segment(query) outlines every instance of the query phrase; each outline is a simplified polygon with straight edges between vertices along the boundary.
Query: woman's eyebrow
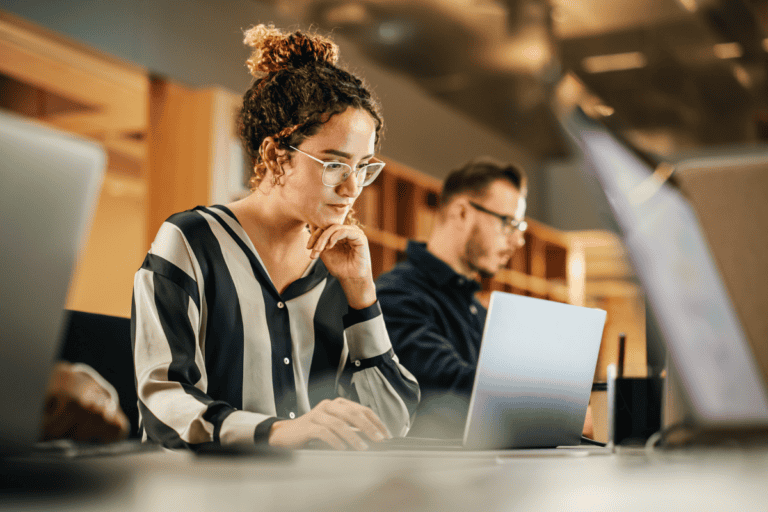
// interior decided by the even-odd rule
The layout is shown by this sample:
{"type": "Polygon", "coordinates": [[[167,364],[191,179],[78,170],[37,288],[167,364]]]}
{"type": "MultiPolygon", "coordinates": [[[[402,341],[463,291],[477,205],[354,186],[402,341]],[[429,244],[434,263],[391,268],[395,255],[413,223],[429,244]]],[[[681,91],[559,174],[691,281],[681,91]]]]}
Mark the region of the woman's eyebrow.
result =
{"type": "MultiPolygon", "coordinates": [[[[352,155],[348,153],[333,149],[327,149],[321,152],[324,154],[338,156],[343,158],[350,159],[352,158],[352,155]]],[[[371,158],[373,157],[373,154],[362,156],[361,160],[371,158]]]]}

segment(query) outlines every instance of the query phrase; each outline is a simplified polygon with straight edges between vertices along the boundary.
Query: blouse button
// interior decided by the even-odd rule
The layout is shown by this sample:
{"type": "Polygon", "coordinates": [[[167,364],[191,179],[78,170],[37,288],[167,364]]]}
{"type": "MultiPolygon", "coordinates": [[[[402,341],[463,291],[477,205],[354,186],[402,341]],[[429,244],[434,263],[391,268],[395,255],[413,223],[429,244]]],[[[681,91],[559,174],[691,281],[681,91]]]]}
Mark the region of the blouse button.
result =
{"type": "Polygon", "coordinates": [[[475,315],[478,313],[477,307],[473,304],[471,305],[470,305],[469,309],[472,314],[475,315]]]}
{"type": "Polygon", "coordinates": [[[361,362],[358,360],[357,359],[354,363],[357,367],[361,366],[361,362]]]}
{"type": "Polygon", "coordinates": [[[284,308],[284,303],[282,302],[278,302],[277,305],[277,307],[281,309],[284,308]]]}
{"type": "Polygon", "coordinates": [[[290,362],[289,358],[285,357],[287,358],[284,358],[283,362],[285,363],[283,364],[289,365],[290,363],[290,362]]]}
{"type": "Polygon", "coordinates": [[[289,414],[289,418],[291,419],[295,419],[296,416],[294,412],[290,412],[289,414]]]}

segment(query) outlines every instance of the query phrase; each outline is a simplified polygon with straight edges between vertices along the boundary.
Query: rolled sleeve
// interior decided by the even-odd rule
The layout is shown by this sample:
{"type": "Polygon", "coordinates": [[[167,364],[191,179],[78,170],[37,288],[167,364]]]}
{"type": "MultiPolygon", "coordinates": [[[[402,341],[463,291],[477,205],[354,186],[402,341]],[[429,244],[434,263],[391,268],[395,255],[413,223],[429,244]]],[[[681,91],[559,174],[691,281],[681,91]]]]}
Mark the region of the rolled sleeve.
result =
{"type": "Polygon", "coordinates": [[[354,389],[354,393],[361,404],[371,408],[385,424],[393,435],[404,436],[410,428],[410,423],[420,397],[418,384],[414,376],[400,364],[392,348],[379,304],[377,303],[363,310],[352,310],[344,317],[345,335],[348,347],[351,378],[349,382],[354,389]]]}

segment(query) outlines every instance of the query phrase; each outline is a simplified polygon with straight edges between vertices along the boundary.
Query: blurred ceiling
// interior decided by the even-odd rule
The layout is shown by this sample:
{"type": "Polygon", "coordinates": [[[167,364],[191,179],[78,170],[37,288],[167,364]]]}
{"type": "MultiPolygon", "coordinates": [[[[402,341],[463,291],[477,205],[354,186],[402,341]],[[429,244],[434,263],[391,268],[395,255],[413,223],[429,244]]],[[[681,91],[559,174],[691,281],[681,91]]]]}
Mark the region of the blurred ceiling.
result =
{"type": "Polygon", "coordinates": [[[553,92],[565,76],[591,93],[616,128],[641,149],[661,155],[713,145],[754,142],[768,139],[768,0],[271,0],[279,13],[308,25],[312,23],[352,41],[373,60],[411,78],[437,98],[481,122],[525,148],[537,159],[563,158],[569,154],[552,110],[553,92]]]}

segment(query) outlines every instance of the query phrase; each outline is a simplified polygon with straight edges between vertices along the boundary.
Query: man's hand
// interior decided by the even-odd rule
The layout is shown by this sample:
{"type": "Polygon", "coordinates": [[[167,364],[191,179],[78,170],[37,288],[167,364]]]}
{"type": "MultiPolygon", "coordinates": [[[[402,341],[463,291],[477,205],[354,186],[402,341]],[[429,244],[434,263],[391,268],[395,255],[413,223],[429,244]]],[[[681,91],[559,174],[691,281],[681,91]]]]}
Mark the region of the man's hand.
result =
{"type": "Polygon", "coordinates": [[[129,421],[120,409],[117,397],[86,372],[69,363],[60,362],[55,365],[50,378],[46,395],[42,437],[44,441],[63,438],[86,442],[112,442],[125,438],[129,430],[129,421]]]}
{"type": "Polygon", "coordinates": [[[269,437],[269,445],[290,448],[300,448],[314,438],[324,442],[334,449],[345,450],[350,447],[356,450],[365,450],[368,446],[359,433],[363,433],[368,440],[375,442],[391,437],[387,429],[372,410],[355,402],[340,397],[333,400],[324,400],[309,412],[293,420],[277,421],[272,425],[269,437]]]}

